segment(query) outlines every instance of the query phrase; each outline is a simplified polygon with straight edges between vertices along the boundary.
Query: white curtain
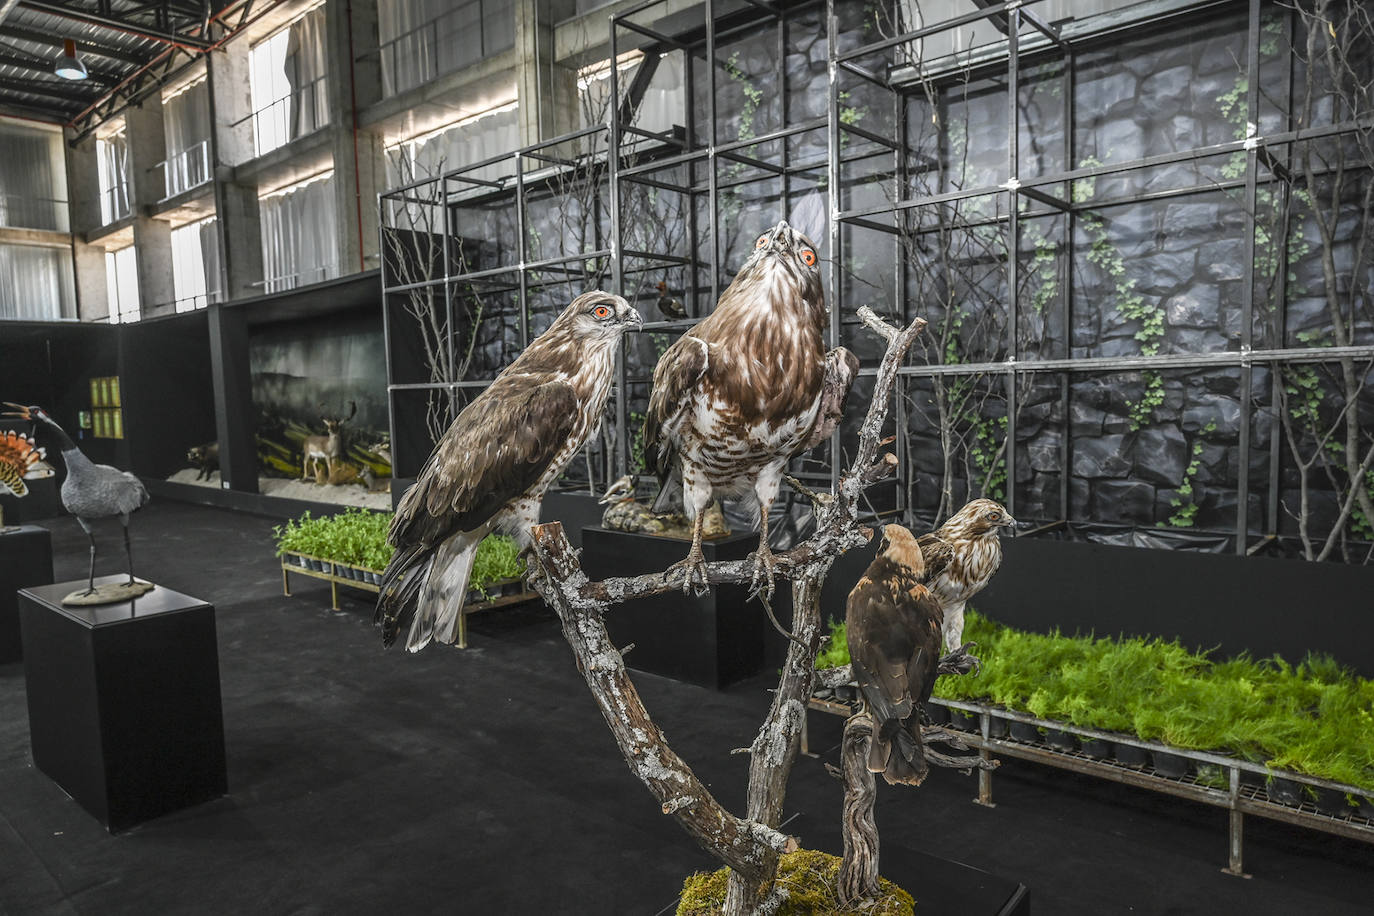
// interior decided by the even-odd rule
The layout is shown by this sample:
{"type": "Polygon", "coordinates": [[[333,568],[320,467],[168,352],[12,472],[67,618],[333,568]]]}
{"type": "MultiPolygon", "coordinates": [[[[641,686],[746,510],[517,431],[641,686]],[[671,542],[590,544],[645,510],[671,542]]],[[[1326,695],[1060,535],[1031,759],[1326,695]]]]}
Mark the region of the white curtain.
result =
{"type": "Polygon", "coordinates": [[[291,88],[291,139],[309,134],[328,123],[329,109],[327,98],[325,39],[325,10],[322,4],[303,16],[290,26],[284,61],[284,72],[291,88]]]}
{"type": "Polygon", "coordinates": [[[167,159],[165,167],[165,196],[169,198],[202,184],[210,180],[208,145],[211,130],[207,79],[203,78],[163,101],[163,119],[167,159]]]}
{"type": "MultiPolygon", "coordinates": [[[[389,185],[394,186],[427,177],[433,177],[462,166],[510,153],[519,148],[519,111],[513,104],[396,145],[388,151],[388,169],[389,185]],[[409,166],[409,175],[402,162],[403,158],[409,166]]],[[[514,173],[513,159],[506,160],[465,173],[476,178],[490,180],[514,173]]]]}
{"type": "MultiPolygon", "coordinates": [[[[675,51],[662,56],[658,61],[641,101],[634,111],[632,124],[640,129],[658,133],[669,131],[676,125],[685,125],[684,60],[682,53],[675,51]]],[[[605,69],[579,80],[580,123],[585,128],[597,122],[609,124],[611,115],[609,102],[610,82],[610,68],[605,65],[605,69]]],[[[622,100],[627,98],[628,90],[644,62],[637,61],[626,64],[622,63],[617,73],[617,81],[622,100]]]]}
{"type": "Polygon", "coordinates": [[[0,319],[43,320],[56,320],[75,317],[72,274],[71,253],[65,249],[0,243],[0,319]]]}
{"type": "Polygon", "coordinates": [[[129,152],[126,133],[121,129],[116,133],[97,140],[98,174],[101,197],[101,207],[102,225],[108,225],[130,214],[129,185],[129,152]]]}
{"type": "Polygon", "coordinates": [[[137,272],[136,246],[130,245],[122,249],[106,252],[106,272],[109,319],[111,323],[138,321],[141,317],[140,296],[137,272]]]}
{"type": "Polygon", "coordinates": [[[65,179],[62,163],[61,133],[7,124],[0,124],[0,205],[0,226],[59,231],[68,231],[65,179]]]}
{"type": "Polygon", "coordinates": [[[389,96],[419,85],[439,75],[468,66],[514,45],[514,4],[506,0],[468,0],[456,4],[448,0],[379,0],[378,8],[383,87],[384,95],[389,96]]]}
{"type": "Polygon", "coordinates": [[[216,220],[211,218],[177,228],[171,232],[174,290],[177,311],[182,312],[205,307],[209,302],[218,301],[219,276],[216,220]]]}
{"type": "Polygon", "coordinates": [[[328,177],[314,179],[260,199],[260,215],[266,292],[277,292],[338,276],[336,208],[332,172],[328,177]]]}

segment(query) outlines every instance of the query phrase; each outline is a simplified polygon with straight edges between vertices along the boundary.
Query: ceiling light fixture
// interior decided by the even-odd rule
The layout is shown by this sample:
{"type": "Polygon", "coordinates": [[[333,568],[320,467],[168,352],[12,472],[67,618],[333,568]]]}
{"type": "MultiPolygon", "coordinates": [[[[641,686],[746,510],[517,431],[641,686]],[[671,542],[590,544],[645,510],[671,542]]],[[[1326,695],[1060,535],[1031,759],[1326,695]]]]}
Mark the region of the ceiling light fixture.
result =
{"type": "Polygon", "coordinates": [[[54,71],[56,75],[68,80],[85,80],[88,76],[86,66],[76,54],[76,48],[74,40],[66,39],[64,43],[64,52],[56,61],[54,71]]]}

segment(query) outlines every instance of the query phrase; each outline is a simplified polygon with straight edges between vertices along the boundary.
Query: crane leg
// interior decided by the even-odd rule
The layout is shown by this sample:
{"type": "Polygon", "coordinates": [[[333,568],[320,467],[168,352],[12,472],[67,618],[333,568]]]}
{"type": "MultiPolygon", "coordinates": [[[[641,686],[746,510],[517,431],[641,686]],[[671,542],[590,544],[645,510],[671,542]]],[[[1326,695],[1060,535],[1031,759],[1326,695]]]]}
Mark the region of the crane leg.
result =
{"type": "Polygon", "coordinates": [[[95,590],[93,582],[95,561],[96,557],[96,544],[93,532],[88,524],[83,519],[77,518],[78,522],[87,534],[90,541],[88,577],[88,587],[86,591],[81,594],[88,595],[92,594],[95,590]]]}
{"type": "Polygon", "coordinates": [[[131,546],[128,526],[126,520],[123,525],[123,532],[126,554],[128,577],[128,584],[133,585],[135,580],[132,568],[132,563],[131,546]]]}

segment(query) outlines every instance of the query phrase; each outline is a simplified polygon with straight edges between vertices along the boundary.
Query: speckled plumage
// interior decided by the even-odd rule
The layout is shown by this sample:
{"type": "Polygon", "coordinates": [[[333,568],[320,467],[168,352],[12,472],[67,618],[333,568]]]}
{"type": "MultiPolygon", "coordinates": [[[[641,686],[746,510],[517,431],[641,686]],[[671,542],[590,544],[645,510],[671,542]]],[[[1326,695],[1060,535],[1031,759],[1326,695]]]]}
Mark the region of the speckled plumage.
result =
{"type": "Polygon", "coordinates": [[[868,710],[874,721],[868,763],[869,771],[882,774],[889,784],[920,785],[928,771],[921,738],[920,713],[933,688],[939,663],[942,614],[940,604],[920,582],[924,569],[924,558],[915,538],[906,528],[894,524],[885,526],[879,554],[850,593],[846,608],[846,631],[853,672],[868,710]]]}
{"type": "MultiPolygon", "coordinates": [[[[645,458],[666,486],[671,478],[681,477],[688,517],[698,519],[715,494],[737,496],[752,492],[759,502],[762,525],[756,561],[756,583],[771,589],[772,560],[767,543],[767,514],[789,459],[815,445],[832,430],[857,367],[857,359],[841,347],[827,354],[823,346],[827,317],[818,259],[811,243],[783,221],[759,238],[754,252],[721,297],[713,312],[669,348],[656,366],[644,428],[645,458]]],[[[685,561],[684,588],[706,582],[698,532],[685,561]]]]}
{"type": "Polygon", "coordinates": [[[543,494],[599,426],[613,379],[615,351],[625,329],[641,324],[640,315],[622,298],[597,290],[578,296],[536,340],[454,419],[414,483],[399,503],[388,536],[396,551],[384,575],[376,613],[385,645],[390,645],[403,625],[410,623],[406,649],[416,652],[433,640],[449,643],[458,640],[463,606],[477,544],[492,530],[506,531],[528,546],[531,527],[537,523],[543,494]]]}
{"type": "Polygon", "coordinates": [[[936,530],[921,536],[918,540],[926,565],[923,581],[940,603],[944,614],[943,635],[946,652],[961,646],[965,603],[983,589],[1000,566],[1002,553],[999,537],[1001,527],[1014,528],[1015,521],[1000,504],[990,499],[980,498],[971,501],[936,530]]]}

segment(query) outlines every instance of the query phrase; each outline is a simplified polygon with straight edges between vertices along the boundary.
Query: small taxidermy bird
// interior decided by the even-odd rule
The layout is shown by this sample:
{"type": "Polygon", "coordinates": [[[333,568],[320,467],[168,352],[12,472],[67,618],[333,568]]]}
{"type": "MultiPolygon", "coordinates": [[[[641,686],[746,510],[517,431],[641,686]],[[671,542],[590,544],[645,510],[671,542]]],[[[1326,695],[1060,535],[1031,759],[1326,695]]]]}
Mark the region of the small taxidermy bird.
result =
{"type": "Polygon", "coordinates": [[[615,359],[623,332],[640,327],[642,319],[624,298],[597,290],[578,296],[538,338],[451,422],[417,479],[398,504],[387,538],[397,548],[383,576],[375,618],[381,625],[384,645],[392,645],[402,627],[408,627],[406,649],[414,653],[433,641],[463,643],[463,607],[478,543],[495,528],[511,534],[526,548],[546,490],[599,427],[614,376],[615,359]]]}
{"type": "Polygon", "coordinates": [[[921,548],[911,532],[898,524],[885,525],[878,555],[848,596],[845,627],[853,672],[874,725],[867,766],[870,772],[881,773],[889,784],[920,785],[929,772],[920,729],[921,710],[933,690],[939,664],[942,615],[940,604],[920,582],[925,566],[921,548]]]}
{"type": "Polygon", "coordinates": [[[681,320],[688,317],[686,309],[682,301],[668,294],[666,282],[661,281],[656,284],[660,296],[657,301],[657,306],[660,313],[670,320],[681,320]]]}
{"type": "Polygon", "coordinates": [[[771,594],[775,562],[768,543],[768,514],[789,460],[819,444],[833,432],[858,366],[858,359],[845,348],[823,349],[828,321],[818,257],[813,243],[783,220],[756,240],[754,251],[721,297],[713,312],[676,341],[657,363],[644,426],[645,464],[656,472],[665,491],[680,478],[686,513],[693,522],[693,540],[688,556],[664,573],[683,572],[683,590],[705,590],[708,581],[701,547],[703,514],[715,494],[734,497],[751,493],[757,498],[760,514],[760,541],[753,558],[753,587],[771,594]]]}
{"type": "Polygon", "coordinates": [[[938,528],[920,537],[918,542],[925,560],[925,573],[922,580],[940,602],[944,614],[943,635],[945,650],[952,652],[961,647],[966,602],[985,587],[999,567],[1002,559],[1002,550],[998,536],[1002,528],[1014,529],[1016,522],[1002,505],[990,499],[980,498],[971,501],[938,528]]]}
{"type": "MultiPolygon", "coordinates": [[[[26,481],[54,476],[55,468],[45,460],[46,450],[36,445],[26,433],[13,431],[0,431],[0,495],[8,494],[23,498],[29,492],[26,481]]],[[[3,510],[0,508],[0,527],[3,527],[3,510]]]]}
{"type": "Polygon", "coordinates": [[[67,467],[67,475],[60,489],[61,503],[76,519],[90,540],[90,557],[87,591],[80,593],[84,597],[95,593],[94,571],[97,549],[90,521],[118,516],[123,526],[129,585],[135,585],[128,526],[130,514],[149,502],[150,497],[142,482],[132,474],[107,465],[93,463],[79,450],[61,427],[40,407],[4,403],[12,409],[3,415],[43,424],[58,441],[62,457],[67,467]]]}

